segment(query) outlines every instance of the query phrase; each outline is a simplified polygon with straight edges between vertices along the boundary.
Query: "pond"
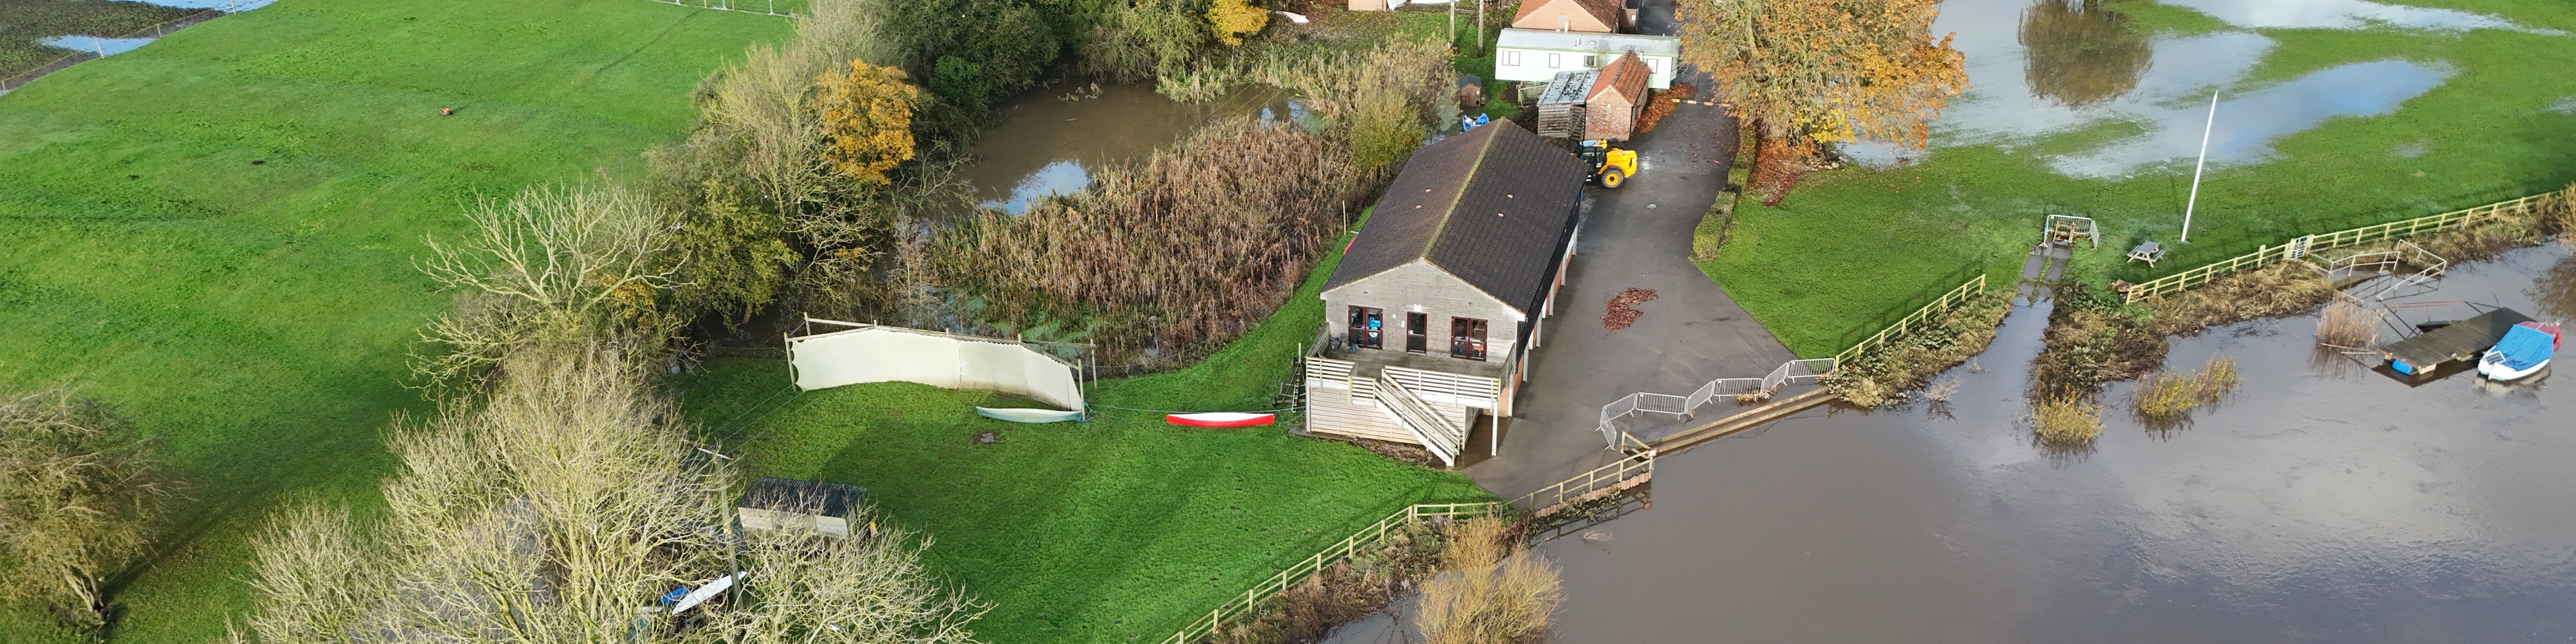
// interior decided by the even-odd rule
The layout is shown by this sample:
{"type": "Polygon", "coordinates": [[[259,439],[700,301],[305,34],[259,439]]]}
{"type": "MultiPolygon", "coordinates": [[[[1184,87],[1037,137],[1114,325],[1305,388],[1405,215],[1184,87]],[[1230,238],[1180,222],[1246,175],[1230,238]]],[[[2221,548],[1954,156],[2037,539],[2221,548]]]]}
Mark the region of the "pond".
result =
{"type": "MultiPolygon", "coordinates": [[[[2442,85],[2456,71],[2442,62],[2396,58],[2351,62],[2274,80],[2252,75],[2279,43],[2258,29],[2388,29],[2433,32],[2500,29],[2566,36],[2560,32],[2523,26],[2499,17],[2463,11],[2409,7],[2358,0],[2171,0],[2173,7],[2095,0],[1946,0],[1933,32],[1955,33],[1973,86],[1946,109],[1934,127],[1935,145],[2030,145],[2052,136],[2088,141],[2072,151],[2053,151],[2046,160],[2061,175],[2091,178],[2123,178],[2157,165],[2192,162],[2207,128],[2212,165],[2253,163],[2275,158],[2270,142],[2340,116],[2363,117],[2394,113],[2400,104],[2442,85]],[[2144,27],[2137,11],[2191,10],[2222,23],[2206,33],[2144,27]],[[2209,126],[2212,94],[2217,98],[2215,126],[2209,126]]],[[[1927,153],[1882,145],[1848,145],[1846,155],[1865,164],[1883,167],[1927,153]]]]}
{"type": "MultiPolygon", "coordinates": [[[[1941,378],[1958,386],[1947,405],[1917,404],[1869,413],[1819,410],[1661,458],[1646,507],[1539,547],[1564,566],[1567,595],[1554,642],[2192,642],[2197,643],[2566,641],[2576,633],[2576,446],[2576,388],[2545,374],[2536,382],[2500,386],[2463,374],[2410,387],[2343,357],[2312,350],[2313,316],[2236,324],[2175,341],[2168,365],[2192,368],[2214,354],[2236,358],[2244,383],[2233,397],[2181,428],[2155,432],[2126,416],[2129,384],[2106,392],[2105,432],[2093,449],[2071,453],[2032,445],[2022,402],[2048,309],[2046,302],[2015,309],[1989,351],[1941,378]]],[[[2508,306],[2543,319],[2576,317],[2576,257],[2555,243],[2455,269],[2436,291],[2391,302],[2462,299],[2508,306]]],[[[1342,633],[1341,642],[1397,641],[1398,629],[1383,618],[1342,633]]]]}
{"type": "Polygon", "coordinates": [[[1251,118],[1263,121],[1305,122],[1307,117],[1302,103],[1290,99],[1287,93],[1265,87],[1242,90],[1218,100],[1197,104],[1176,102],[1155,93],[1150,85],[1066,81],[1034,90],[1002,108],[1003,124],[983,133],[975,148],[976,161],[962,170],[963,178],[973,185],[984,206],[1018,214],[1044,195],[1076,193],[1090,184],[1092,170],[1108,163],[1140,158],[1178,141],[1205,123],[1224,118],[1251,118]]]}

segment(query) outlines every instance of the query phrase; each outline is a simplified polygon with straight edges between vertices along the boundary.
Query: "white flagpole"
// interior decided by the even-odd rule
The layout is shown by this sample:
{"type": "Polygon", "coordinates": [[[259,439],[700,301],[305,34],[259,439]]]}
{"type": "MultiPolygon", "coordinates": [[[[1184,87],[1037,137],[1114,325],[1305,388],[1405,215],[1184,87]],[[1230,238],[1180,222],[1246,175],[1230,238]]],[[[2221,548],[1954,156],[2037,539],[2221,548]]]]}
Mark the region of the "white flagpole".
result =
{"type": "Polygon", "coordinates": [[[2196,163],[2194,179],[2187,204],[2185,217],[2179,242],[2188,243],[2188,232],[2205,163],[2209,140],[2214,126],[2215,109],[2218,103],[2219,93],[2214,89],[2208,117],[2208,121],[2205,125],[2204,137],[2200,147],[2199,159],[2196,163]]]}

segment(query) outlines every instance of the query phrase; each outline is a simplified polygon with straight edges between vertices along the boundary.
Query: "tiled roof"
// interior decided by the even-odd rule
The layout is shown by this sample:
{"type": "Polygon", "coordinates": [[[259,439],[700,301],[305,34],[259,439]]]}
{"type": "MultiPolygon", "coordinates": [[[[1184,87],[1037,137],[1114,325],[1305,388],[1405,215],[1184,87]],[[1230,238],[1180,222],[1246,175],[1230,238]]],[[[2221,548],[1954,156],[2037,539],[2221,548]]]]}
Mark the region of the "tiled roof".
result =
{"type": "Polygon", "coordinates": [[[1630,103],[1635,104],[1641,101],[1651,71],[1632,51],[1622,55],[1611,63],[1600,68],[1586,98],[1586,103],[1607,93],[1616,92],[1630,103]]]}
{"type": "Polygon", "coordinates": [[[1511,23],[1516,27],[1535,29],[1555,29],[1558,25],[1550,24],[1524,25],[1520,22],[1551,5],[1561,2],[1571,3],[1603,24],[1615,29],[1623,23],[1624,7],[1622,0],[1525,0],[1511,23]]]}
{"type": "Polygon", "coordinates": [[[1586,172],[1582,161],[1505,119],[1428,145],[1414,154],[1390,186],[1324,288],[1333,289],[1420,260],[1443,269],[1498,300],[1534,317],[1546,295],[1564,246],[1570,238],[1586,172]]]}

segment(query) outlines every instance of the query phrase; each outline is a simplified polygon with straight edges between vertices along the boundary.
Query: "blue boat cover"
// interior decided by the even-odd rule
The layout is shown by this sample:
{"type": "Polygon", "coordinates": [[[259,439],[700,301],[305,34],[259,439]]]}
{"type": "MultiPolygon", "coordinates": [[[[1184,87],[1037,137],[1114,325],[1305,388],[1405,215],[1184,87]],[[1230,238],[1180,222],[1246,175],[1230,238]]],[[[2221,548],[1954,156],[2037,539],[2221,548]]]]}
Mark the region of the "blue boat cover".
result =
{"type": "Polygon", "coordinates": [[[2504,357],[2503,366],[2515,370],[2528,369],[2552,357],[2555,340],[2550,334],[2532,327],[2518,325],[2511,328],[2493,349],[2504,357]]]}

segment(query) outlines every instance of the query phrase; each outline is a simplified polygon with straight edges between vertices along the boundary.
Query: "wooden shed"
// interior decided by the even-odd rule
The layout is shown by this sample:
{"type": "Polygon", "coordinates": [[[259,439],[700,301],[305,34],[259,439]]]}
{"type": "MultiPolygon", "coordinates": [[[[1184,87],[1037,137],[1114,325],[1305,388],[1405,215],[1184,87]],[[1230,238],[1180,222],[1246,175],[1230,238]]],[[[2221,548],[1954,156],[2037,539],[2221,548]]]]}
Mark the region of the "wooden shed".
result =
{"type": "Polygon", "coordinates": [[[1598,70],[1585,98],[1583,139],[1623,140],[1631,136],[1646,104],[1646,83],[1651,72],[1637,55],[1629,52],[1598,70]]]}
{"type": "Polygon", "coordinates": [[[1582,136],[1586,133],[1588,99],[1597,71],[1558,72],[1549,83],[1537,102],[1537,116],[1535,132],[1543,138],[1570,138],[1582,136]]]}
{"type": "Polygon", "coordinates": [[[737,505],[741,523],[746,530],[802,530],[845,538],[853,532],[851,522],[866,492],[864,488],[849,485],[762,477],[752,482],[737,505]]]}

